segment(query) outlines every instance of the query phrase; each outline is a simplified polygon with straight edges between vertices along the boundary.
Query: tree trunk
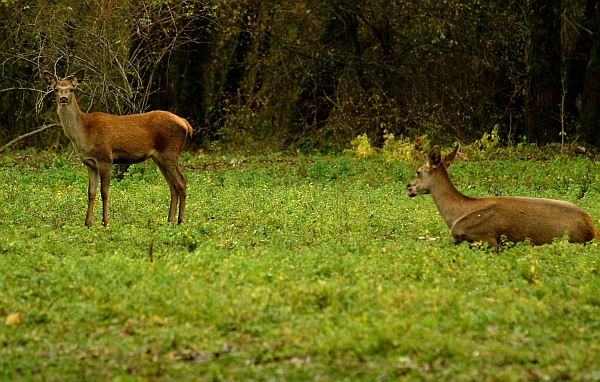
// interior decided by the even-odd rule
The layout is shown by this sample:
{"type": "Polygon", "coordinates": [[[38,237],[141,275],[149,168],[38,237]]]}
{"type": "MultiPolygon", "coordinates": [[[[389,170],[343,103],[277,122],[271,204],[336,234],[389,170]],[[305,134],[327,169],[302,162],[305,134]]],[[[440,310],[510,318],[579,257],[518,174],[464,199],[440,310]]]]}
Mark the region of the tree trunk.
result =
{"type": "Polygon", "coordinates": [[[560,30],[560,0],[533,0],[530,4],[530,36],[527,49],[527,81],[525,97],[525,107],[526,119],[523,133],[529,140],[544,144],[560,140],[561,125],[559,121],[561,96],[561,83],[560,79],[561,71],[560,30]]]}
{"type": "Polygon", "coordinates": [[[587,142],[596,146],[600,146],[600,40],[598,36],[600,33],[600,13],[597,1],[589,1],[586,10],[586,15],[587,27],[593,34],[586,32],[582,32],[583,47],[588,51],[582,52],[586,60],[586,67],[580,113],[581,134],[583,139],[587,142]]]}

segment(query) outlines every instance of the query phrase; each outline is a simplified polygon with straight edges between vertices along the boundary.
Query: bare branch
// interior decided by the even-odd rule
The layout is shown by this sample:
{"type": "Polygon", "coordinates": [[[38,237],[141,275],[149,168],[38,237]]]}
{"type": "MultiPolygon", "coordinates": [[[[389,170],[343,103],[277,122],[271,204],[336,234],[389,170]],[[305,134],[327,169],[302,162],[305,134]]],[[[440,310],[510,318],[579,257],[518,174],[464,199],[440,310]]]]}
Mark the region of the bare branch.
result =
{"type": "Polygon", "coordinates": [[[40,128],[22,135],[12,140],[0,148],[0,152],[4,152],[7,148],[11,146],[17,142],[25,138],[39,133],[47,129],[54,127],[61,126],[61,124],[59,123],[55,123],[53,124],[45,125],[40,128]]]}

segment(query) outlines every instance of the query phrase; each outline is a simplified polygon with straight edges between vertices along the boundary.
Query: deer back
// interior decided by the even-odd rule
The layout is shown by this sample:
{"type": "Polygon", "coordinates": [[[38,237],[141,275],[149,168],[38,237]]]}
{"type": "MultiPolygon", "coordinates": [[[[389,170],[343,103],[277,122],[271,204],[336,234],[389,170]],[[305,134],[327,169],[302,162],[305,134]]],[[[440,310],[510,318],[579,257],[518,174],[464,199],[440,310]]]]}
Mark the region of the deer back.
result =
{"type": "Polygon", "coordinates": [[[185,141],[186,136],[191,136],[192,130],[188,122],[184,119],[169,112],[163,111],[154,111],[146,113],[118,116],[102,113],[89,113],[82,116],[85,133],[91,145],[95,150],[112,156],[113,163],[134,163],[145,160],[155,154],[164,155],[179,155],[185,141]]]}
{"type": "Polygon", "coordinates": [[[567,234],[570,242],[579,243],[584,243],[598,237],[599,233],[588,213],[570,202],[539,198],[513,197],[491,197],[489,198],[473,198],[471,202],[464,206],[467,211],[455,221],[451,228],[451,232],[455,242],[467,241],[472,242],[482,241],[497,245],[504,236],[509,242],[521,242],[528,240],[535,245],[549,244],[555,239],[567,234]]]}

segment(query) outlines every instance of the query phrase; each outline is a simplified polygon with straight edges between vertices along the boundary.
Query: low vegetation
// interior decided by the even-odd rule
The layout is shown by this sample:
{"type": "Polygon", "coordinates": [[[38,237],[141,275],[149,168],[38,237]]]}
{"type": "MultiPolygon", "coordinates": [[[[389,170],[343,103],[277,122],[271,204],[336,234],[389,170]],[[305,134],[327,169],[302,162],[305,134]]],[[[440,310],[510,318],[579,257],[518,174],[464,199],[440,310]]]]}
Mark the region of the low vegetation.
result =
{"type": "MultiPolygon", "coordinates": [[[[69,153],[25,151],[0,155],[0,380],[384,380],[596,380],[600,379],[600,308],[599,243],[573,245],[564,238],[546,246],[507,245],[500,252],[454,244],[430,197],[409,199],[404,189],[425,157],[419,147],[397,142],[404,154],[374,151],[359,157],[354,150],[335,156],[307,155],[259,155],[183,153],[182,163],[188,183],[187,222],[176,227],[165,220],[169,191],[154,163],[131,166],[122,179],[111,184],[111,220],[105,229],[101,224],[98,204],[93,227],[84,227],[88,171],[69,153]]],[[[508,149],[467,147],[449,171],[461,192],[472,196],[517,195],[564,199],[586,209],[600,227],[600,171],[594,160],[552,148],[541,150],[525,145],[508,149]]],[[[357,141],[355,149],[369,144],[357,141]]]]}

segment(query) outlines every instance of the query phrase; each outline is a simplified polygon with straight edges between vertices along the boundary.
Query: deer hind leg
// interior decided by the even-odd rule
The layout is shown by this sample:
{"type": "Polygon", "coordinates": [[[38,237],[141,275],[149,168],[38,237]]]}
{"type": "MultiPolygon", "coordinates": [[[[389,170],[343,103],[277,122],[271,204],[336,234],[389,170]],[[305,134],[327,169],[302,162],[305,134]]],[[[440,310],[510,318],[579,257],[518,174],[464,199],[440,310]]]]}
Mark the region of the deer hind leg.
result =
{"type": "Polygon", "coordinates": [[[85,221],[85,225],[89,227],[92,225],[93,213],[94,204],[98,186],[99,185],[100,177],[97,167],[93,167],[89,165],[87,166],[88,170],[89,181],[88,192],[88,207],[85,221]]]}
{"type": "Polygon", "coordinates": [[[177,187],[176,187],[172,169],[166,164],[155,159],[155,161],[168,184],[170,190],[171,198],[169,212],[168,217],[168,221],[174,224],[177,207],[179,200],[179,195],[177,187]]]}
{"type": "Polygon", "coordinates": [[[186,181],[178,166],[178,158],[181,147],[177,150],[167,150],[160,153],[156,153],[152,158],[156,164],[157,164],[169,186],[171,198],[168,221],[175,224],[175,220],[177,211],[177,204],[179,204],[179,213],[177,221],[178,224],[182,223],[185,218],[186,196],[187,198],[186,185],[186,181]]]}
{"type": "Polygon", "coordinates": [[[98,169],[100,177],[101,185],[101,192],[103,211],[103,218],[102,222],[105,227],[108,221],[108,209],[109,191],[111,175],[111,163],[99,163],[98,169]]]}
{"type": "Polygon", "coordinates": [[[187,193],[186,187],[187,187],[185,178],[181,172],[177,163],[174,167],[174,172],[176,177],[175,184],[178,191],[179,197],[179,207],[178,224],[181,224],[185,219],[185,213],[187,193]]]}

